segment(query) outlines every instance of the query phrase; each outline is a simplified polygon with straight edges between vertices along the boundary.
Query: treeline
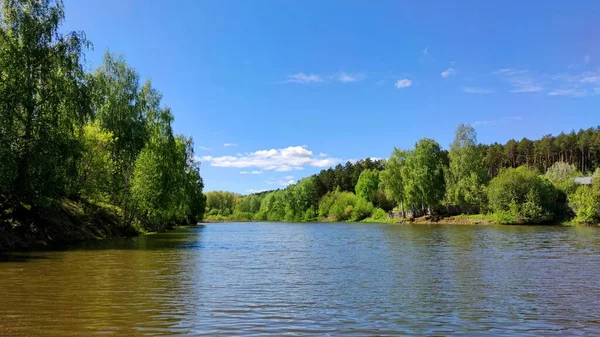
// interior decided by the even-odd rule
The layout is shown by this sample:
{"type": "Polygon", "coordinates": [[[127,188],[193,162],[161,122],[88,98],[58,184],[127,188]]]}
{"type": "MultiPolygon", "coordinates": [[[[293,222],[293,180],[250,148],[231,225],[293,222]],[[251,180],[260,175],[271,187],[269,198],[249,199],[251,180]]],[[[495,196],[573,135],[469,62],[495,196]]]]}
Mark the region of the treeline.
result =
{"type": "Polygon", "coordinates": [[[226,192],[207,192],[207,217],[214,220],[327,221],[381,221],[395,217],[411,218],[424,215],[487,214],[497,222],[508,224],[547,223],[566,221],[572,219],[579,223],[591,224],[600,222],[600,152],[600,129],[591,129],[570,134],[585,140],[575,144],[586,144],[578,149],[561,146],[564,133],[557,137],[547,136],[538,141],[510,141],[505,144],[482,145],[478,143],[475,130],[470,125],[459,125],[448,152],[432,139],[421,139],[412,150],[395,149],[387,161],[373,161],[369,159],[322,171],[282,190],[244,196],[226,192]],[[592,185],[577,185],[573,179],[585,175],[593,175],[592,185]],[[513,144],[527,144],[520,147],[513,144]]]}
{"type": "Polygon", "coordinates": [[[172,124],[174,118],[170,109],[161,103],[162,95],[149,81],[141,82],[138,73],[125,63],[124,57],[106,53],[102,66],[87,74],[82,65],[85,50],[91,45],[83,32],[61,33],[60,27],[64,19],[63,1],[39,0],[7,0],[1,2],[0,28],[0,162],[1,226],[6,230],[18,231],[21,226],[43,231],[44,223],[24,223],[25,215],[42,211],[67,200],[116,208],[122,226],[133,226],[144,231],[160,230],[173,223],[194,223],[203,217],[205,200],[198,164],[194,160],[192,138],[174,134],[172,124]]]}

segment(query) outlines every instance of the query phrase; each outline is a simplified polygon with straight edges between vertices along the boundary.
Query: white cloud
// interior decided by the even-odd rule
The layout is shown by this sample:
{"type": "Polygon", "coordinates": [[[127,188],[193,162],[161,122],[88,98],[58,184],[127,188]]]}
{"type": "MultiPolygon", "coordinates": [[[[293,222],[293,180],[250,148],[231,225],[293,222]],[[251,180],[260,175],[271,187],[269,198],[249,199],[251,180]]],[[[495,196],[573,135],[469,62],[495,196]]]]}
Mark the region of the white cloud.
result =
{"type": "Polygon", "coordinates": [[[564,96],[579,97],[583,97],[587,95],[587,93],[585,90],[575,89],[556,89],[551,91],[547,94],[550,96],[564,96]]]}
{"type": "Polygon", "coordinates": [[[493,73],[512,86],[512,90],[508,90],[513,93],[524,93],[539,92],[545,89],[534,79],[529,70],[522,70],[511,68],[505,68],[499,70],[493,73]]]}
{"type": "Polygon", "coordinates": [[[441,71],[441,75],[443,78],[447,78],[456,74],[458,72],[453,68],[449,68],[442,72],[441,71]]]}
{"type": "Polygon", "coordinates": [[[583,75],[582,75],[580,79],[580,82],[586,84],[596,84],[600,83],[600,74],[591,73],[587,73],[583,75]]]}
{"type": "Polygon", "coordinates": [[[253,170],[255,171],[241,171],[240,174],[253,174],[255,175],[262,174],[262,171],[258,170],[253,170]]]}
{"type": "Polygon", "coordinates": [[[198,149],[206,151],[211,151],[212,149],[213,148],[202,146],[198,146],[198,149]]]}
{"type": "Polygon", "coordinates": [[[515,93],[522,93],[539,92],[544,90],[545,89],[541,86],[537,84],[531,79],[516,79],[512,81],[514,89],[510,90],[510,92],[515,93]]]}
{"type": "Polygon", "coordinates": [[[239,145],[236,143],[224,143],[223,146],[226,147],[234,147],[239,145]]]}
{"type": "Polygon", "coordinates": [[[504,118],[507,120],[522,120],[522,116],[510,116],[508,117],[504,118]]]}
{"type": "Polygon", "coordinates": [[[364,73],[354,73],[354,74],[343,72],[339,73],[331,76],[331,78],[342,83],[349,83],[354,82],[361,81],[367,77],[364,73]]]}
{"type": "Polygon", "coordinates": [[[485,89],[476,87],[465,87],[461,89],[463,92],[471,94],[489,94],[493,93],[493,91],[489,89],[485,89]]]}
{"type": "Polygon", "coordinates": [[[401,79],[397,81],[396,81],[395,85],[394,83],[395,88],[399,89],[406,88],[410,87],[412,85],[412,81],[408,79],[401,79]]]}
{"type": "Polygon", "coordinates": [[[203,156],[202,160],[209,162],[211,166],[218,167],[247,168],[256,168],[262,171],[273,171],[284,172],[296,170],[302,170],[306,166],[318,167],[321,168],[333,166],[341,161],[340,159],[326,156],[314,156],[312,151],[308,150],[306,146],[291,146],[286,148],[278,149],[261,150],[249,153],[234,155],[236,156],[223,156],[219,157],[207,156],[203,156]]]}
{"type": "Polygon", "coordinates": [[[422,50],[423,56],[428,56],[428,47],[426,47],[422,50]]]}
{"type": "Polygon", "coordinates": [[[589,54],[588,54],[584,56],[584,61],[587,65],[589,63],[591,59],[591,55],[589,54]]]}
{"type": "Polygon", "coordinates": [[[295,74],[289,75],[287,81],[286,79],[285,83],[296,83],[305,84],[323,82],[323,78],[320,75],[312,74],[297,73],[295,74]]]}
{"type": "Polygon", "coordinates": [[[281,179],[276,179],[272,178],[266,181],[267,184],[272,185],[279,185],[285,187],[289,185],[295,184],[297,182],[294,180],[294,176],[286,176],[285,178],[281,179]]]}

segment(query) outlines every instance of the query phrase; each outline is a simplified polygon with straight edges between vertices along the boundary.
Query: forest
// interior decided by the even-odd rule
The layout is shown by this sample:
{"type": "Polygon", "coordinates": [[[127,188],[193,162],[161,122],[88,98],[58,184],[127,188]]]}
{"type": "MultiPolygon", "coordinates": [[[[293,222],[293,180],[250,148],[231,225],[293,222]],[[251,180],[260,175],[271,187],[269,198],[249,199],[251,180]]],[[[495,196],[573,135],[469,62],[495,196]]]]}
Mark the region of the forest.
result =
{"type": "Polygon", "coordinates": [[[331,168],[301,180],[285,189],[244,196],[229,192],[217,191],[206,193],[206,219],[211,220],[330,221],[395,221],[428,215],[482,214],[500,224],[572,223],[583,224],[598,224],[600,220],[600,127],[555,136],[547,135],[538,140],[510,140],[505,144],[496,143],[488,145],[478,143],[476,132],[472,126],[461,124],[456,128],[455,137],[448,150],[444,150],[435,140],[426,138],[419,140],[412,149],[394,149],[388,160],[374,161],[367,159],[331,168]],[[592,184],[575,184],[575,177],[592,177],[592,184]]]}
{"type": "MultiPolygon", "coordinates": [[[[13,237],[31,236],[32,240],[53,241],[54,237],[79,228],[60,228],[61,224],[76,222],[83,226],[95,223],[103,216],[121,232],[137,233],[163,230],[170,225],[195,223],[203,217],[205,200],[198,162],[194,161],[193,140],[183,135],[174,134],[172,127],[174,117],[172,111],[161,103],[162,95],[149,80],[142,81],[138,73],[126,63],[124,57],[106,52],[102,64],[92,72],[84,71],[85,52],[92,46],[83,32],[61,33],[61,25],[65,19],[63,1],[26,1],[8,0],[0,3],[0,131],[0,243],[13,237]]],[[[92,230],[101,232],[106,224],[100,223],[92,230]]]]}

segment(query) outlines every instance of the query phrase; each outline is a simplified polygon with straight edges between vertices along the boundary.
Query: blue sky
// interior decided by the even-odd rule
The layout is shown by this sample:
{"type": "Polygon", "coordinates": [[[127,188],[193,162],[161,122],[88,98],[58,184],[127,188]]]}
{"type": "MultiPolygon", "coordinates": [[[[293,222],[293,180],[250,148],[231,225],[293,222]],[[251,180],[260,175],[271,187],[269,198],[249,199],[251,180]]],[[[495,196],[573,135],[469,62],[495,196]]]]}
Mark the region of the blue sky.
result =
{"type": "Polygon", "coordinates": [[[474,124],[481,142],[504,142],[511,138],[538,138],[546,134],[600,125],[600,1],[463,1],[459,3],[435,1],[232,1],[66,0],[66,30],[85,30],[95,49],[87,53],[87,68],[98,67],[105,49],[124,54],[128,62],[164,94],[164,103],[173,109],[176,132],[194,136],[197,156],[201,159],[206,190],[228,190],[241,193],[279,188],[337,162],[368,157],[386,158],[394,147],[411,148],[420,137],[432,137],[447,149],[458,123],[474,124]]]}

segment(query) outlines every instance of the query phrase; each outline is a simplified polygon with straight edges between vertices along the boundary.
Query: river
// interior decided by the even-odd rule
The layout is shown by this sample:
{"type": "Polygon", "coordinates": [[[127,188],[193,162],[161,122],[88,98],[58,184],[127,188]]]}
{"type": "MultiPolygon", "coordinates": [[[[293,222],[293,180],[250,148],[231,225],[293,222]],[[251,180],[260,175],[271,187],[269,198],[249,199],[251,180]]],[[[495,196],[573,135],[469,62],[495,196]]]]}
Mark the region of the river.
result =
{"type": "Polygon", "coordinates": [[[373,336],[430,335],[483,336],[600,335],[600,228],[578,227],[347,224],[229,223],[178,229],[170,232],[128,239],[114,239],[72,246],[61,250],[5,254],[0,256],[0,336],[265,336],[373,336]]]}

